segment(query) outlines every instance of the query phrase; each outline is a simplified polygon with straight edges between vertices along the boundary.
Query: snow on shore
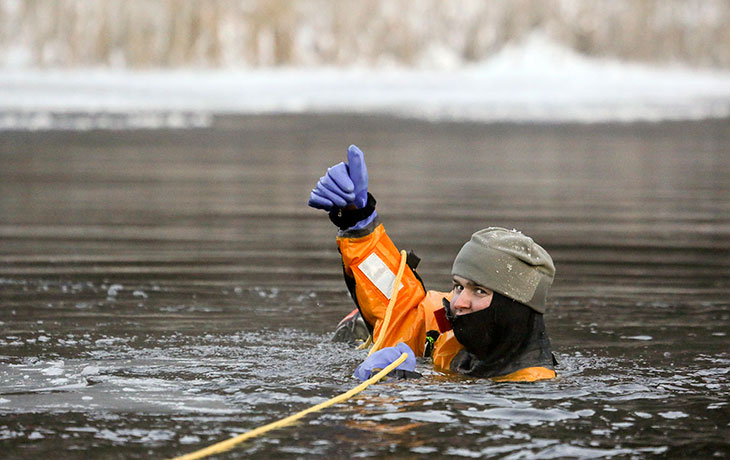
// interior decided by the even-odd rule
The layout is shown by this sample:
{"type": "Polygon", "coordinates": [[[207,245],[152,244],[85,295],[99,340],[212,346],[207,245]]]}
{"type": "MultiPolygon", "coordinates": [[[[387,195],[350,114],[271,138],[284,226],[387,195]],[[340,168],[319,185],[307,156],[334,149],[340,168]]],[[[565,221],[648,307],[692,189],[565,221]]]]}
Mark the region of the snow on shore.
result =
{"type": "Polygon", "coordinates": [[[538,37],[533,37],[522,45],[507,47],[486,62],[447,70],[386,69],[286,68],[227,71],[198,70],[133,72],[102,69],[64,71],[52,70],[0,70],[0,129],[67,129],[206,126],[215,114],[327,113],[343,112],[385,114],[433,120],[548,122],[656,121],[728,117],[730,113],[730,72],[693,70],[684,68],[654,68],[627,63],[586,58],[538,37]]]}

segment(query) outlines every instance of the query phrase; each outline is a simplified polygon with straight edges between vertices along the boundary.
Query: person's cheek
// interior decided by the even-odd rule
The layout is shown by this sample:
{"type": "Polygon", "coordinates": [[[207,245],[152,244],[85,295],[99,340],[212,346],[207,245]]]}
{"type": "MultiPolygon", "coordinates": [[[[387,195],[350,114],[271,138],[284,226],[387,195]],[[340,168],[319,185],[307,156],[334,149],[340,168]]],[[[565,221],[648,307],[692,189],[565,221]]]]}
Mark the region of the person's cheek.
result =
{"type": "Polygon", "coordinates": [[[450,302],[450,306],[453,312],[453,310],[454,310],[459,297],[459,292],[455,289],[453,289],[452,292],[452,296],[450,302]]]}

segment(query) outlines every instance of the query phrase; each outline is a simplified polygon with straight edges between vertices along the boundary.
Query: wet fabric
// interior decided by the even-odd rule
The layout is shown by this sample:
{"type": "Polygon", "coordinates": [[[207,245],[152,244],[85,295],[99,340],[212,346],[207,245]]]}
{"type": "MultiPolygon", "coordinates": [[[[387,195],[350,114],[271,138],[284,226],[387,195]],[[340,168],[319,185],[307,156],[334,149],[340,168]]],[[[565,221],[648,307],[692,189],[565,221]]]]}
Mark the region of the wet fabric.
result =
{"type": "MultiPolygon", "coordinates": [[[[443,308],[443,300],[451,298],[449,293],[425,290],[421,281],[412,268],[406,267],[388,329],[383,331],[383,321],[391,293],[381,281],[385,278],[392,279],[400,260],[400,253],[386,233],[378,218],[364,229],[342,231],[338,233],[337,242],[342,258],[346,283],[367,327],[375,338],[384,333],[383,347],[395,346],[400,342],[407,344],[417,356],[425,356],[427,331],[440,330],[434,312],[443,308]],[[375,272],[370,269],[368,260],[377,257],[380,269],[375,272]]],[[[470,375],[487,377],[488,372],[482,372],[481,360],[473,355],[464,353],[464,347],[451,330],[439,335],[429,349],[434,367],[442,372],[457,372],[470,375]],[[461,357],[457,366],[454,361],[457,357],[461,357]],[[471,355],[476,359],[467,359],[471,355]],[[478,367],[472,372],[474,366],[478,367]]],[[[540,367],[539,372],[532,372],[526,377],[520,376],[519,381],[532,381],[555,377],[551,361],[540,357],[550,356],[549,349],[546,353],[539,350],[537,354],[515,356],[515,362],[525,368],[540,367]],[[539,363],[550,363],[550,368],[544,367],[539,363]]],[[[541,330],[544,334],[544,326],[541,322],[532,328],[532,337],[541,330]]],[[[512,366],[504,365],[505,373],[511,372],[512,366]]],[[[533,342],[531,338],[525,350],[530,350],[533,342]]],[[[534,316],[541,319],[543,315],[534,316]]]]}

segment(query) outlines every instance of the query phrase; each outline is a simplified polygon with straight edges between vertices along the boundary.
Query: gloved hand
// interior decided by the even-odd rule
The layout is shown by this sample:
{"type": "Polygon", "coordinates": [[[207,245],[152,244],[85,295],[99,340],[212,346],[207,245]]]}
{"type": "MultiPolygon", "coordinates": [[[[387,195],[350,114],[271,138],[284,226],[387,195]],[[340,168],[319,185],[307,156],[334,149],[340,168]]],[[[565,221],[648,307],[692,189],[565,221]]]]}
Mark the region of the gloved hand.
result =
{"type": "Polygon", "coordinates": [[[329,168],[326,174],[322,176],[311,193],[308,205],[314,208],[331,211],[335,208],[345,208],[353,204],[356,208],[362,208],[367,204],[368,182],[368,175],[363,153],[357,146],[351,145],[347,151],[348,163],[342,162],[329,168]]]}
{"type": "Polygon", "coordinates": [[[415,373],[415,369],[416,361],[414,353],[409,346],[402,342],[393,347],[387,347],[377,351],[370,356],[362,363],[358,367],[354,372],[353,376],[363,381],[367,380],[374,374],[383,369],[398,359],[404,352],[408,354],[406,360],[402,363],[393,371],[389,375],[395,374],[398,377],[405,378],[420,377],[420,374],[415,373]]]}

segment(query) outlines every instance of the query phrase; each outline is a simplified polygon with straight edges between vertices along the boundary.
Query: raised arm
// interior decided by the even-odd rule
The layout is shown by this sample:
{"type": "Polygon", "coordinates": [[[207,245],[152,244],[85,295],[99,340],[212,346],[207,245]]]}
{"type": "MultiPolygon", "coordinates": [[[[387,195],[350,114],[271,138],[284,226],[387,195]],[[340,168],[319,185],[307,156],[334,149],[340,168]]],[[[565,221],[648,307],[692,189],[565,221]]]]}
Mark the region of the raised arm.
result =
{"type": "Polygon", "coordinates": [[[348,161],[330,167],[311,192],[309,205],[329,212],[330,218],[339,228],[337,243],[341,254],[346,284],[375,341],[383,334],[383,347],[389,347],[403,341],[412,348],[417,355],[422,355],[424,346],[423,315],[417,304],[425,297],[425,289],[411,267],[406,268],[400,284],[397,298],[387,331],[381,330],[387,307],[393,291],[393,284],[400,260],[400,253],[388,236],[375,211],[375,199],[368,192],[368,175],[362,151],[354,145],[348,149],[348,161]]]}

